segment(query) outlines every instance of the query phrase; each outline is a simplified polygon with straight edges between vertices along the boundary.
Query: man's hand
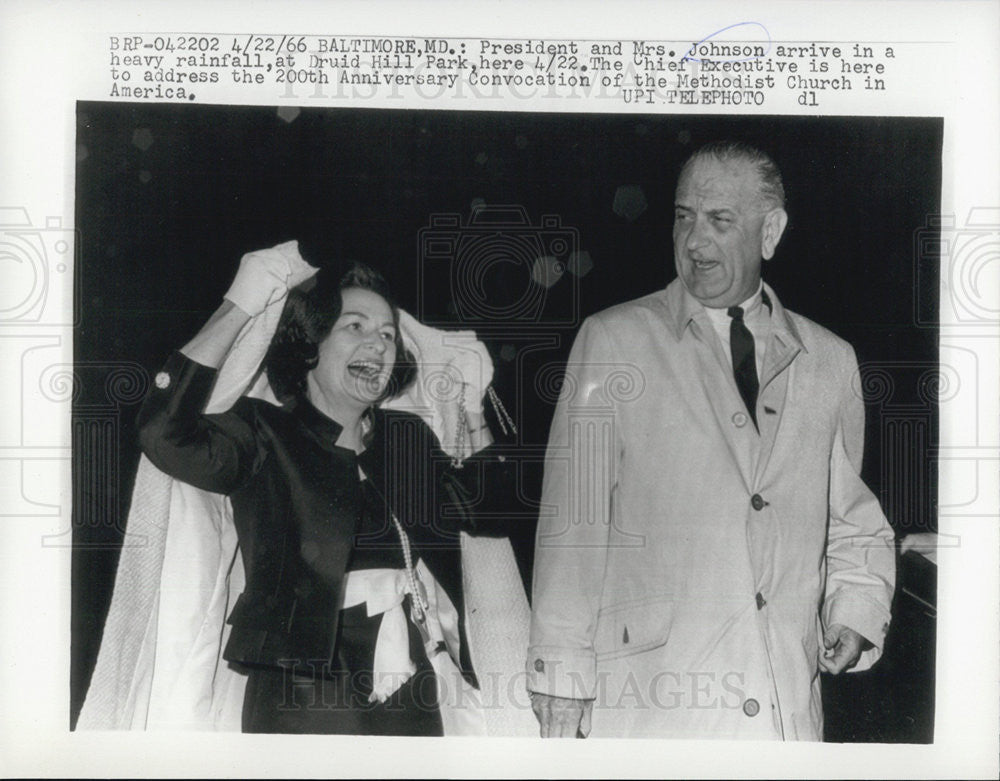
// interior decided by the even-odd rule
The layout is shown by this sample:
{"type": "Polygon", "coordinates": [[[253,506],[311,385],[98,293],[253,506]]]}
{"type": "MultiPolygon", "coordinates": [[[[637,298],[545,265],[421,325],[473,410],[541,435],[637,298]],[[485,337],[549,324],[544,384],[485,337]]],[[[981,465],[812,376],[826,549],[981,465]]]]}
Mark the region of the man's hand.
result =
{"type": "Polygon", "coordinates": [[[540,724],[540,737],[545,738],[567,738],[586,737],[590,731],[593,700],[565,698],[531,692],[532,708],[540,724]]]}
{"type": "Polygon", "coordinates": [[[823,671],[833,674],[838,674],[856,665],[864,648],[866,641],[859,633],[841,624],[833,624],[824,633],[824,645],[826,650],[820,653],[819,664],[823,671]]]}

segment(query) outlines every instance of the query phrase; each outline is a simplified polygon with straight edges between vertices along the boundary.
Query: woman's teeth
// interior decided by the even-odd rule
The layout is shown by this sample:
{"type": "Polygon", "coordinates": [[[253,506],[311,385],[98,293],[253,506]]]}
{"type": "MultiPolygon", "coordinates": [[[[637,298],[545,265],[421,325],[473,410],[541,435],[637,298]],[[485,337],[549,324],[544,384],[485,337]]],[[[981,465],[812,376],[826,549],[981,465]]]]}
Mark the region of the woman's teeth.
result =
{"type": "Polygon", "coordinates": [[[356,374],[360,375],[366,378],[375,378],[381,371],[381,365],[375,362],[361,361],[353,362],[348,366],[349,370],[356,374]]]}

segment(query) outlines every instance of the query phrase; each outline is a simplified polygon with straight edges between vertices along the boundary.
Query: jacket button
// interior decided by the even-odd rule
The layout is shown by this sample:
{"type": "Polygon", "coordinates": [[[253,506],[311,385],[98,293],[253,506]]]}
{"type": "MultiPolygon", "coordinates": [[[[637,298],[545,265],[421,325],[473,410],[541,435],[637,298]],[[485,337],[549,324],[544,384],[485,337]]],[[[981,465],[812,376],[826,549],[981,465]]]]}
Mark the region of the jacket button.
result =
{"type": "Polygon", "coordinates": [[[761,593],[757,592],[755,596],[757,609],[761,611],[766,604],[767,604],[765,599],[761,593]]]}
{"type": "Polygon", "coordinates": [[[742,708],[744,713],[749,717],[754,717],[759,713],[760,707],[758,702],[756,699],[750,698],[745,701],[742,708]]]}
{"type": "Polygon", "coordinates": [[[732,417],[732,422],[736,427],[741,428],[745,426],[749,420],[748,415],[742,412],[736,412],[732,417]]]}
{"type": "Polygon", "coordinates": [[[162,390],[168,388],[171,383],[171,377],[168,372],[161,371],[155,376],[154,381],[156,387],[162,390]]]}
{"type": "Polygon", "coordinates": [[[543,660],[539,658],[534,660],[533,667],[536,672],[540,673],[544,671],[544,664],[543,660]]]}
{"type": "Polygon", "coordinates": [[[758,494],[754,494],[751,499],[751,505],[755,511],[761,511],[768,503],[758,494]]]}

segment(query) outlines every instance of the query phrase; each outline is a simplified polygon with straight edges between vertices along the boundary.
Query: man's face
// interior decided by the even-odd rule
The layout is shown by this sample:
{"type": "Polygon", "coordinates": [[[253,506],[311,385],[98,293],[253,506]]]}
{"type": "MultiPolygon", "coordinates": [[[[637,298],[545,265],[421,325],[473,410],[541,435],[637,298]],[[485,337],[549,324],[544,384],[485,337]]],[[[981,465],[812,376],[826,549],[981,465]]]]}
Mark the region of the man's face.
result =
{"type": "Polygon", "coordinates": [[[676,194],[673,235],[675,262],[678,274],[687,290],[705,306],[719,309],[737,305],[755,293],[759,284],[762,259],[770,259],[783,231],[787,218],[782,208],[769,209],[760,203],[758,175],[751,164],[742,161],[724,162],[712,157],[695,160],[679,181],[676,194]]]}

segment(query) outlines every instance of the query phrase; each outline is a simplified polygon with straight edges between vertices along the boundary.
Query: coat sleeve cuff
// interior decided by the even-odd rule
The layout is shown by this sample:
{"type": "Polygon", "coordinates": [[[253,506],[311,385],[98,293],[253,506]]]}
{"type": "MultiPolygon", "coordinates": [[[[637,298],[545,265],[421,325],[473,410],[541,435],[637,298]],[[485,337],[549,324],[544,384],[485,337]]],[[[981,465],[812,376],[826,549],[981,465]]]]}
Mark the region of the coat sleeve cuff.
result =
{"type": "Polygon", "coordinates": [[[164,369],[174,373],[178,380],[178,386],[177,393],[186,397],[190,396],[200,400],[207,398],[218,374],[218,369],[205,366],[189,358],[180,351],[175,351],[168,359],[164,369]]]}
{"type": "Polygon", "coordinates": [[[166,414],[171,418],[183,417],[192,418],[201,413],[208,399],[218,371],[202,365],[188,358],[179,352],[174,352],[168,359],[160,371],[154,376],[152,385],[139,416],[139,426],[152,419],[166,414]]]}
{"type": "Polygon", "coordinates": [[[596,695],[596,658],[594,652],[553,646],[535,645],[528,649],[527,668],[527,686],[530,691],[559,697],[578,699],[594,699],[596,695]]]}
{"type": "Polygon", "coordinates": [[[870,669],[881,656],[890,622],[890,614],[880,605],[862,595],[847,596],[842,594],[827,603],[823,609],[824,628],[836,624],[841,624],[857,632],[865,639],[871,643],[873,647],[863,652],[858,663],[849,671],[858,672],[870,669]]]}

